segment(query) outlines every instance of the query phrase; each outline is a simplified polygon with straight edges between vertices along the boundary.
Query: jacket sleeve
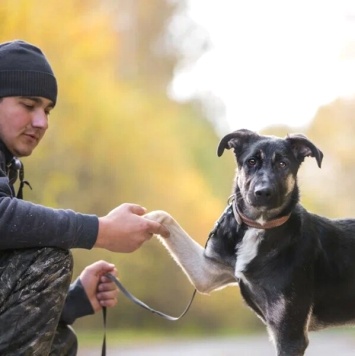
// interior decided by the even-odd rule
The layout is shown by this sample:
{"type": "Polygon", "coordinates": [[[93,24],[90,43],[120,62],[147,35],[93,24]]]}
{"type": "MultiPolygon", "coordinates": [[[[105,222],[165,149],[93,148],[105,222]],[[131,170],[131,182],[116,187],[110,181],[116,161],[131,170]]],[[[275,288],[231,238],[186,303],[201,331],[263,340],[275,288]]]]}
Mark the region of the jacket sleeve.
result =
{"type": "Polygon", "coordinates": [[[88,249],[92,248],[96,241],[98,230],[98,217],[94,215],[83,214],[77,213],[71,210],[55,209],[49,208],[26,201],[15,198],[14,197],[7,177],[1,174],[0,169],[0,250],[9,249],[40,247],[56,247],[65,249],[76,248],[83,248],[88,249]]]}
{"type": "Polygon", "coordinates": [[[87,315],[94,314],[94,311],[90,302],[87,296],[79,278],[77,278],[75,282],[73,282],[70,286],[61,316],[60,321],[68,325],[73,324],[76,319],[87,315]]]}

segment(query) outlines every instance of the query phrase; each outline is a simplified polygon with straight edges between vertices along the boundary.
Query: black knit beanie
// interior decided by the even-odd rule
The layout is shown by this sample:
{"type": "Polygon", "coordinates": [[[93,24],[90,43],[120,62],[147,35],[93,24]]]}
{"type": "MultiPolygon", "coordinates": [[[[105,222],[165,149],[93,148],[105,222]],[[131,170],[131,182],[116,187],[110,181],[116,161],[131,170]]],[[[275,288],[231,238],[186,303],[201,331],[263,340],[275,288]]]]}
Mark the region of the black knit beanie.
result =
{"type": "Polygon", "coordinates": [[[0,44],[0,97],[19,96],[38,96],[46,98],[50,100],[55,104],[57,99],[57,84],[52,70],[46,58],[40,49],[26,42],[19,40],[12,41],[0,44]]]}

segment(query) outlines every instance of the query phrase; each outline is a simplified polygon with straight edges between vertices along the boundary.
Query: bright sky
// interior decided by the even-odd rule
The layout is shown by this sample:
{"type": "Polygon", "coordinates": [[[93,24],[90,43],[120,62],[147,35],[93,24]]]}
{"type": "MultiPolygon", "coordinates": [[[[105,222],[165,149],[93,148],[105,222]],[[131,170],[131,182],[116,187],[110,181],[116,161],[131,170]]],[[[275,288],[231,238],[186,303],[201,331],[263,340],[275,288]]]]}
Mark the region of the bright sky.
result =
{"type": "Polygon", "coordinates": [[[287,124],[296,128],[309,123],[314,116],[319,106],[327,103],[340,96],[347,96],[355,94],[355,1],[350,0],[188,0],[189,6],[188,15],[199,25],[204,28],[210,37],[211,47],[197,62],[193,67],[187,69],[176,77],[173,86],[174,97],[186,99],[200,92],[212,93],[221,99],[225,106],[225,116],[231,129],[248,128],[254,130],[259,130],[266,126],[279,123],[287,124]]]}

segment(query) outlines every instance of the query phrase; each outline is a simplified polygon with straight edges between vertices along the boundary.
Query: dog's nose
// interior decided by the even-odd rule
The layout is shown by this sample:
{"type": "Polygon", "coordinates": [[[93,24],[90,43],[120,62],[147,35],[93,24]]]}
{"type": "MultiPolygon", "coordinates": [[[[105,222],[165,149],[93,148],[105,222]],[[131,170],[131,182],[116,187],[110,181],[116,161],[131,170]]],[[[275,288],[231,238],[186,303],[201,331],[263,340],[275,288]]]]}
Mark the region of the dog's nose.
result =
{"type": "Polygon", "coordinates": [[[258,198],[266,199],[267,200],[271,198],[272,192],[271,188],[267,186],[256,186],[254,192],[255,196],[258,198]]]}

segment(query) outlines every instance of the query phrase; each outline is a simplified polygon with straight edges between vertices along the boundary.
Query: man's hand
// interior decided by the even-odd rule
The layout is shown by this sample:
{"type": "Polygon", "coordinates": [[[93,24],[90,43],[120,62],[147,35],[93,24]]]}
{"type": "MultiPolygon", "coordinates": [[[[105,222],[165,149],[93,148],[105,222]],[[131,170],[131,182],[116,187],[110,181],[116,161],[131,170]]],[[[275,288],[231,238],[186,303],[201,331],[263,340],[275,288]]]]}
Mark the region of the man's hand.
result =
{"type": "Polygon", "coordinates": [[[102,309],[102,307],[114,307],[117,303],[118,290],[115,284],[108,278],[104,276],[107,272],[113,275],[117,275],[117,271],[114,264],[109,263],[105,261],[98,261],[86,267],[82,272],[79,277],[82,284],[89,300],[95,312],[96,312],[102,309]]]}
{"type": "Polygon", "coordinates": [[[157,222],[145,218],[142,216],[146,213],[146,209],[138,205],[125,203],[119,206],[103,217],[99,217],[99,230],[97,240],[94,247],[99,247],[116,252],[132,252],[139,248],[143,243],[151,238],[153,234],[159,234],[165,237],[169,237],[169,232],[164,226],[157,222]]]}

